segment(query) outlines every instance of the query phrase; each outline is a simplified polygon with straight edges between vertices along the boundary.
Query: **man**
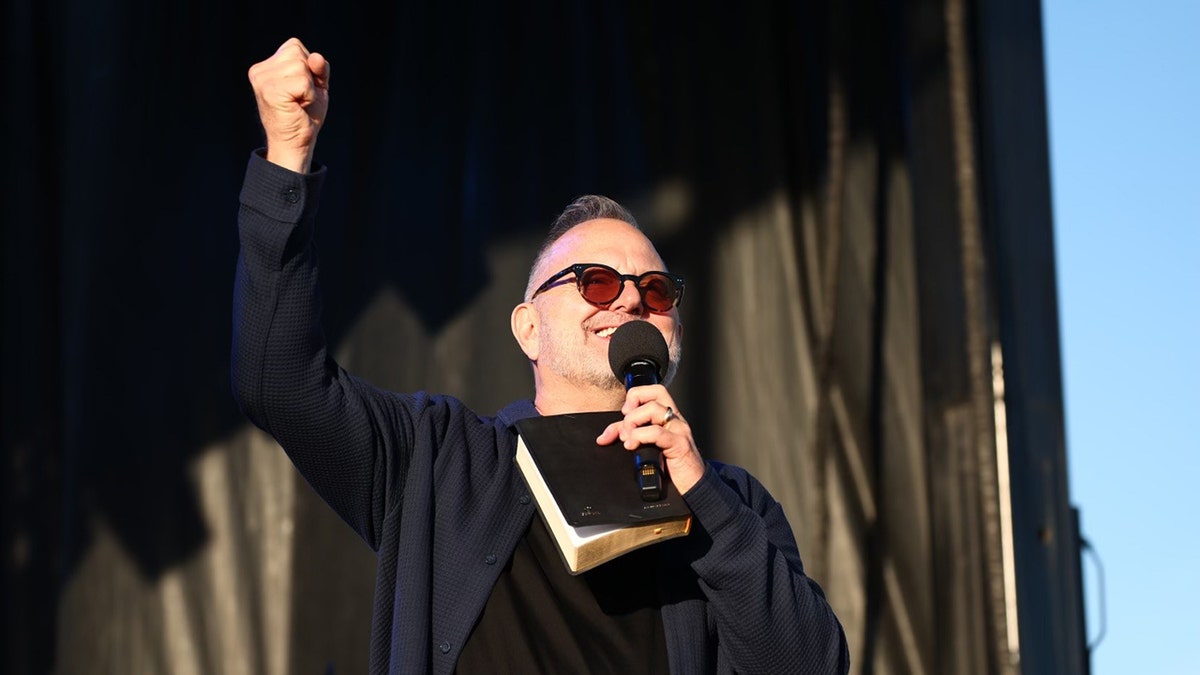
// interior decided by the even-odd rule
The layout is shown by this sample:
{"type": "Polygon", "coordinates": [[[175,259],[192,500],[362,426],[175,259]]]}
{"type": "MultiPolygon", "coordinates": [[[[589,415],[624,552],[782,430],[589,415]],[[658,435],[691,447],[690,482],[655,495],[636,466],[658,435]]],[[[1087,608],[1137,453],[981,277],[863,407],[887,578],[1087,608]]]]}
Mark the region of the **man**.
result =
{"type": "Polygon", "coordinates": [[[493,417],[479,416],[453,397],[386,392],[346,373],[333,362],[323,341],[312,230],[324,168],[311,172],[316,138],[328,110],[330,65],[294,38],[249,72],[266,138],[266,152],[252,154],[241,196],[233,365],[235,394],[246,416],[277,439],[306,479],[379,556],[370,660],[371,672],[845,673],[849,662],[843,631],[818,586],[804,575],[793,535],[779,506],[755,479],[742,470],[702,459],[687,422],[664,384],[625,389],[609,370],[608,337],[624,322],[643,319],[656,327],[668,342],[674,372],[683,335],[677,307],[683,289],[625,209],[603,197],[582,197],[563,212],[536,258],[523,301],[511,313],[511,331],[533,366],[535,397],[511,404],[493,417]],[[532,415],[620,409],[625,418],[603,431],[596,443],[660,447],[667,470],[694,514],[692,534],[640,549],[576,577],[565,572],[514,462],[516,421],[532,415]]]}

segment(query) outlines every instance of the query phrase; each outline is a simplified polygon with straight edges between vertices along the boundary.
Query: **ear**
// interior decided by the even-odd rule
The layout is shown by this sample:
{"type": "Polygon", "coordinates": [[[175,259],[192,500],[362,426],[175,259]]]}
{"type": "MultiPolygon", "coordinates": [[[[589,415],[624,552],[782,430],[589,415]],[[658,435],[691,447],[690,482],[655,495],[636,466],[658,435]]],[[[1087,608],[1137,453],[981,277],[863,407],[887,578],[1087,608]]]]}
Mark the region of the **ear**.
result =
{"type": "Polygon", "coordinates": [[[536,361],[539,355],[540,347],[538,336],[538,317],[537,312],[530,302],[523,302],[514,308],[510,318],[512,334],[522,350],[531,361],[536,361]]]}

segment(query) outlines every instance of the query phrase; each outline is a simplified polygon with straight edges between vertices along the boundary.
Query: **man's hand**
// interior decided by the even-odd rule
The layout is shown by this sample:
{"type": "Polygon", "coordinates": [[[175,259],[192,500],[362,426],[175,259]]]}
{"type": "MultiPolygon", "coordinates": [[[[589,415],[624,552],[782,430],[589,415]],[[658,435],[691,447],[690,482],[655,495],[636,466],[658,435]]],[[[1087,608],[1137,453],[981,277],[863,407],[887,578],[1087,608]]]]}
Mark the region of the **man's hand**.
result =
{"type": "Polygon", "coordinates": [[[669,476],[681,494],[685,493],[699,481],[705,470],[704,461],[697,448],[689,424],[680,415],[670,394],[663,385],[636,386],[629,389],[621,411],[625,416],[624,420],[610,424],[597,439],[598,445],[607,445],[619,439],[627,450],[634,450],[643,445],[659,446],[669,476]]]}
{"type": "Polygon", "coordinates": [[[310,168],[317,137],[328,111],[330,65],[321,54],[309,51],[298,38],[290,38],[269,58],[252,66],[247,73],[256,98],[260,119],[266,136],[267,160],[297,172],[307,173],[310,168]]]}

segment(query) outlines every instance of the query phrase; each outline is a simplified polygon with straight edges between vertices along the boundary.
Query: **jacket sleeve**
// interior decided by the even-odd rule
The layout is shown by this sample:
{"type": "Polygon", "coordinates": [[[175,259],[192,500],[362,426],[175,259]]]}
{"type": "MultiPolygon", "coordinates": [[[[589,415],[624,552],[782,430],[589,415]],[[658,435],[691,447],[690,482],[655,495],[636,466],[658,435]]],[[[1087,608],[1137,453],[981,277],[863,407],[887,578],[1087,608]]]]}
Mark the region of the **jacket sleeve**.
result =
{"type": "Polygon", "coordinates": [[[711,620],[715,621],[721,660],[738,673],[848,673],[849,655],[844,632],[818,584],[805,575],[793,533],[780,505],[757,480],[741,468],[710,462],[702,479],[684,497],[712,542],[691,566],[708,601],[711,620]]]}
{"type": "Polygon", "coordinates": [[[313,243],[314,222],[324,169],[303,176],[266,162],[259,151],[251,155],[242,189],[238,217],[240,246],[235,279],[231,367],[234,398],[245,416],[279,442],[300,472],[324,500],[376,550],[383,517],[397,500],[413,440],[413,415],[427,403],[420,394],[405,397],[380,390],[345,372],[330,358],[320,324],[321,310],[316,252],[313,243]]]}

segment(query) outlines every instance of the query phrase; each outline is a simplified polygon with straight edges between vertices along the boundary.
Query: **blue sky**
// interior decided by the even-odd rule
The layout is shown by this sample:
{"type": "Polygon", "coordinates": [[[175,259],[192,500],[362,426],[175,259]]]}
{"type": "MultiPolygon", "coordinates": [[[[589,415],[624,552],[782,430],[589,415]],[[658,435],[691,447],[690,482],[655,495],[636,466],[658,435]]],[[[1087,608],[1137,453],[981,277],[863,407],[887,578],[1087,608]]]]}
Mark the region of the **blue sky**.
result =
{"type": "MultiPolygon", "coordinates": [[[[1200,411],[1200,174],[1200,2],[1171,0],[1137,3],[1102,0],[1043,0],[1043,11],[1070,486],[1073,502],[1081,508],[1082,530],[1100,555],[1106,582],[1107,632],[1093,655],[1093,674],[1106,675],[1133,673],[1200,673],[1195,661],[1200,626],[1200,431],[1192,426],[1200,411]]],[[[1098,573],[1091,559],[1084,561],[1089,631],[1094,640],[1100,629],[1098,573]]]]}

